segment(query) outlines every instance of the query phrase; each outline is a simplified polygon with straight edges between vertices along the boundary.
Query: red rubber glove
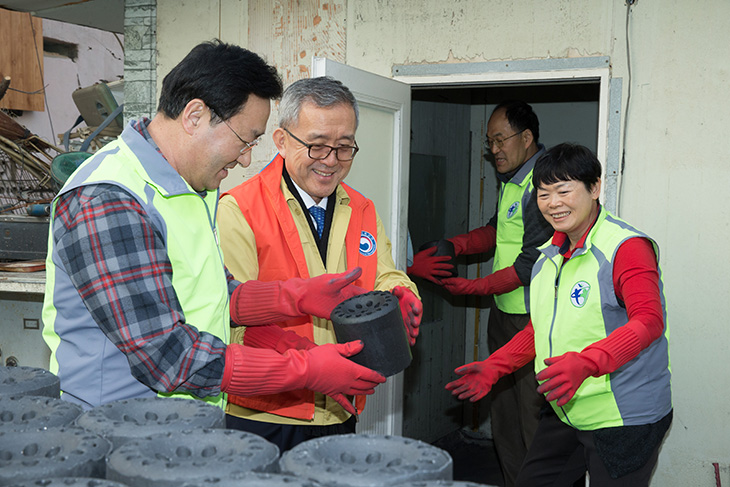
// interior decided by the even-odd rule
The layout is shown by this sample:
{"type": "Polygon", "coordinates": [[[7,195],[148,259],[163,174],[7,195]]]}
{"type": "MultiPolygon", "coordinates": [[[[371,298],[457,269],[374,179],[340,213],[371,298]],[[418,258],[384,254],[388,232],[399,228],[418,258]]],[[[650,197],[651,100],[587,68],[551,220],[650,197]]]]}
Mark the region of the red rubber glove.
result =
{"type": "Polygon", "coordinates": [[[534,341],[534,331],[530,322],[524,330],[520,331],[505,345],[493,353],[485,360],[464,365],[454,371],[463,376],[449,383],[444,387],[461,400],[469,398],[470,402],[475,402],[483,398],[500,378],[517,370],[535,358],[534,341]]]}
{"type": "Polygon", "coordinates": [[[231,297],[230,315],[235,324],[248,326],[274,323],[296,317],[308,315],[329,319],[332,311],[340,302],[357,295],[367,292],[364,288],[351,284],[362,275],[362,269],[357,267],[345,273],[335,274],[325,274],[308,279],[294,278],[283,281],[247,281],[238,286],[231,297]]]}
{"type": "Polygon", "coordinates": [[[305,382],[305,388],[326,394],[341,405],[344,409],[352,414],[356,414],[356,409],[344,395],[369,395],[374,393],[374,388],[379,384],[385,382],[386,378],[379,373],[346,359],[360,352],[364,346],[363,341],[354,341],[342,344],[328,344],[316,347],[306,352],[295,352],[309,355],[308,360],[309,368],[305,382]]]}
{"type": "Polygon", "coordinates": [[[287,349],[308,350],[317,346],[314,342],[289,330],[285,330],[274,324],[269,325],[252,326],[245,329],[243,344],[247,346],[258,348],[266,348],[275,350],[280,353],[284,353],[287,349]]]}
{"type": "Polygon", "coordinates": [[[451,257],[447,255],[445,256],[434,256],[433,254],[437,251],[437,247],[435,246],[426,249],[415,254],[413,258],[413,265],[407,268],[407,274],[425,279],[438,284],[441,278],[451,276],[454,266],[450,263],[451,257]]]}
{"type": "Polygon", "coordinates": [[[421,322],[423,310],[422,301],[409,289],[402,286],[397,286],[390,291],[398,298],[404,324],[407,332],[410,345],[415,345],[416,339],[419,333],[419,327],[421,322]]]}
{"type": "Polygon", "coordinates": [[[584,353],[568,352],[562,355],[545,359],[544,362],[548,367],[536,375],[537,381],[544,381],[537,389],[538,393],[546,394],[546,401],[556,400],[556,405],[560,407],[566,404],[571,400],[582,383],[589,377],[597,373],[599,369],[598,365],[584,353]]]}
{"type": "Polygon", "coordinates": [[[344,300],[367,292],[366,289],[351,284],[361,276],[362,270],[359,266],[348,272],[337,274],[325,274],[299,282],[284,281],[282,288],[282,295],[287,295],[298,304],[297,308],[300,312],[322,318],[330,319],[332,310],[344,300]]]}
{"type": "Polygon", "coordinates": [[[482,295],[501,294],[512,291],[523,285],[516,273],[513,265],[495,272],[483,278],[473,279],[468,279],[456,277],[454,278],[443,279],[441,283],[445,289],[454,295],[482,295]]]}
{"type": "Polygon", "coordinates": [[[368,395],[374,393],[374,387],[386,381],[384,376],[345,358],[360,353],[364,345],[360,340],[343,344],[328,344],[315,347],[310,350],[289,350],[283,354],[267,349],[260,349],[234,344],[229,345],[226,351],[224,371],[221,384],[221,391],[241,396],[272,394],[305,388],[328,395],[353,415],[357,411],[344,395],[368,395]]]}
{"type": "Polygon", "coordinates": [[[444,387],[449,390],[461,400],[468,399],[472,402],[476,402],[488,394],[498,379],[510,372],[494,361],[489,359],[483,361],[470,363],[455,369],[456,373],[463,376],[449,383],[444,387]]]}

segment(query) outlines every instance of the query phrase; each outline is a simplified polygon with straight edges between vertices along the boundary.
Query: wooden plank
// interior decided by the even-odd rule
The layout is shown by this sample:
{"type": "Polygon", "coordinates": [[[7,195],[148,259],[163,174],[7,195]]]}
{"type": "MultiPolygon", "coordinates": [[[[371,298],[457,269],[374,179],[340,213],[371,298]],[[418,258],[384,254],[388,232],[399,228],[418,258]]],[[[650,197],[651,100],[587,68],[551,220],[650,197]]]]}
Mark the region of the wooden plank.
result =
{"type": "Polygon", "coordinates": [[[19,110],[44,111],[44,97],[42,91],[35,94],[22,93],[16,90],[27,92],[35,92],[43,89],[43,49],[42,20],[27,13],[16,12],[0,8],[0,75],[11,77],[10,88],[0,102],[0,108],[19,110]]]}

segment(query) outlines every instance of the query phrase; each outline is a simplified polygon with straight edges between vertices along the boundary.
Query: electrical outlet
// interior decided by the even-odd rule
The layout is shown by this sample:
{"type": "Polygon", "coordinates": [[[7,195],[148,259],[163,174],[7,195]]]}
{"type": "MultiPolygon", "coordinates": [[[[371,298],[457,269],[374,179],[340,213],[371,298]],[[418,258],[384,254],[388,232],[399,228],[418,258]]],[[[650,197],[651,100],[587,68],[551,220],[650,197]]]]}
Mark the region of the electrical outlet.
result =
{"type": "Polygon", "coordinates": [[[23,328],[26,330],[39,330],[39,324],[40,320],[38,319],[34,319],[24,318],[23,321],[23,328]]]}

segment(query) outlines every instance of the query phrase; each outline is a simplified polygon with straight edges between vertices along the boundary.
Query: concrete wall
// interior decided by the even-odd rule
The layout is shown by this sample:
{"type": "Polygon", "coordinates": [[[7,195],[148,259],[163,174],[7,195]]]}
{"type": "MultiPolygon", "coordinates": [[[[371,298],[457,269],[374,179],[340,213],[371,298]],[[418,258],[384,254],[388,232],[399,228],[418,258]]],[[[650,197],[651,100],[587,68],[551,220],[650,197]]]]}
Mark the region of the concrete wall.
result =
{"type": "Polygon", "coordinates": [[[125,103],[124,110],[125,120],[141,118],[143,116],[151,117],[156,113],[157,99],[157,92],[156,87],[157,73],[156,0],[125,0],[125,16],[124,20],[125,38],[125,103]]]}
{"type": "MultiPolygon", "coordinates": [[[[713,463],[718,462],[721,480],[730,484],[730,440],[724,425],[730,415],[730,376],[721,364],[728,355],[730,329],[727,325],[730,264],[716,255],[730,238],[727,206],[722,202],[730,177],[726,167],[730,161],[724,142],[730,117],[727,89],[730,79],[730,32],[727,28],[730,2],[723,0],[636,2],[629,17],[631,79],[627,62],[627,8],[623,0],[600,1],[528,0],[438,0],[406,1],[341,0],[333,2],[282,0],[273,4],[268,0],[221,0],[218,8],[201,8],[197,2],[158,1],[160,72],[165,72],[196,39],[218,36],[237,38],[227,28],[233,20],[220,14],[230,6],[248,12],[248,26],[242,14],[239,29],[260,32],[268,24],[267,39],[255,39],[271,52],[260,52],[265,58],[278,60],[281,73],[307,73],[300,68],[312,54],[334,52],[350,65],[389,77],[393,64],[467,62],[592,56],[610,56],[613,77],[623,78],[622,121],[625,125],[625,165],[620,192],[620,215],[657,239],[660,245],[670,324],[675,418],[652,484],[656,486],[716,485],[713,463]],[[201,29],[192,32],[167,24],[165,11],[173,10],[179,26],[193,23],[201,29]],[[307,42],[305,59],[282,55],[291,45],[307,42]],[[331,36],[316,36],[312,31],[316,17],[327,20],[331,36]],[[176,56],[167,57],[164,47],[175,45],[176,56]],[[630,88],[630,106],[625,107],[630,88]]],[[[253,172],[272,155],[271,150],[257,149],[253,172]]],[[[254,45],[254,39],[239,35],[242,44],[254,45]]]]}

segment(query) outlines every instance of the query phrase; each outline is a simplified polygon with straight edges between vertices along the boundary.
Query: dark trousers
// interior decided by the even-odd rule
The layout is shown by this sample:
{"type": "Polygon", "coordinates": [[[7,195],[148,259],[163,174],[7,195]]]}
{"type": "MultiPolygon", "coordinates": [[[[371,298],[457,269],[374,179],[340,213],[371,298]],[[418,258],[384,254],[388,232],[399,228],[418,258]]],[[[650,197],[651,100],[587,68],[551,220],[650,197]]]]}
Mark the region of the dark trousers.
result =
{"type": "MultiPolygon", "coordinates": [[[[543,395],[538,393],[534,370],[534,364],[531,362],[514,373],[504,377],[497,382],[491,392],[491,423],[494,443],[506,486],[511,487],[515,485],[515,481],[532,442],[533,437],[538,426],[540,410],[546,403],[543,395]]],[[[489,350],[493,352],[504,345],[529,323],[529,315],[504,313],[493,305],[489,316],[487,333],[489,350]]]]}
{"type": "Polygon", "coordinates": [[[541,419],[531,447],[515,484],[519,487],[569,487],[588,470],[591,487],[643,487],[648,486],[658,455],[661,442],[656,443],[647,462],[639,469],[615,479],[611,477],[603,461],[598,454],[594,440],[594,432],[577,430],[562,422],[549,406],[541,419]]]}
{"type": "Polygon", "coordinates": [[[324,426],[292,425],[280,424],[249,420],[226,414],[226,428],[244,431],[258,435],[277,445],[282,453],[305,441],[324,436],[355,433],[356,424],[355,417],[350,417],[345,423],[324,426]]]}

